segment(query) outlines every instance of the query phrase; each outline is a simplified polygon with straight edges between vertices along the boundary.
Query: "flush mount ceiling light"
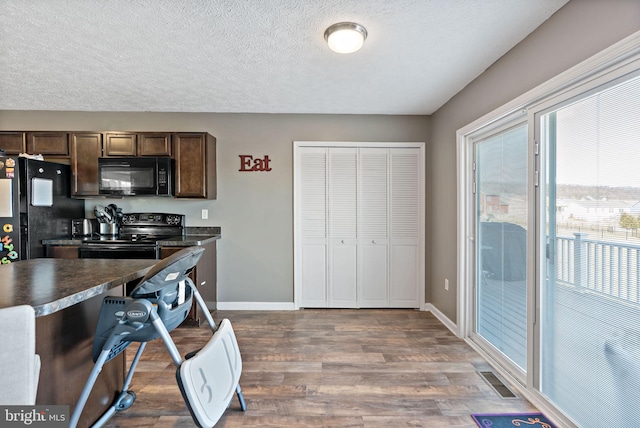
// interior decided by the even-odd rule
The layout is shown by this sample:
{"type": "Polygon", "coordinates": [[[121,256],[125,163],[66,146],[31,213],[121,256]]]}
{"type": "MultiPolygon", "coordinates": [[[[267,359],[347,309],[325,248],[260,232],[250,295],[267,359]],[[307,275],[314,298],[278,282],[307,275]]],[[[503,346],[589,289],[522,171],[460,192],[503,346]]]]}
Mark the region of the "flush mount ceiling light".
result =
{"type": "Polygon", "coordinates": [[[362,46],[367,36],[367,31],[362,25],[351,22],[343,22],[334,24],[327,28],[324,34],[324,37],[327,42],[330,49],[338,53],[351,53],[359,50],[362,46]]]}

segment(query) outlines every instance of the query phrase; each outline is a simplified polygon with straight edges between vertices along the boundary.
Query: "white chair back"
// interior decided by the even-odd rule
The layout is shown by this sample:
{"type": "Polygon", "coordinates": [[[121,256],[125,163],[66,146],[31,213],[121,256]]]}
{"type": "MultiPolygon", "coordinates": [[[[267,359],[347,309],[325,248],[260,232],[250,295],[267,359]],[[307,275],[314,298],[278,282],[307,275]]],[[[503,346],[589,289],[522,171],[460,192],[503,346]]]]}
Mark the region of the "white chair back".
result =
{"type": "Polygon", "coordinates": [[[31,306],[25,305],[0,309],[0,405],[35,405],[40,369],[40,359],[35,350],[35,312],[31,306]]]}

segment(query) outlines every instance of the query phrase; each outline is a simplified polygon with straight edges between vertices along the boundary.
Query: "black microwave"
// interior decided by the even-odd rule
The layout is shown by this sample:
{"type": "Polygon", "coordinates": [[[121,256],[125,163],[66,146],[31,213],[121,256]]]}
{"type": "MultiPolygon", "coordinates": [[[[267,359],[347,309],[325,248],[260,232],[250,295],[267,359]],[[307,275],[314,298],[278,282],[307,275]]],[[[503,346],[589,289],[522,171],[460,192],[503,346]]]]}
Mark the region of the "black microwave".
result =
{"type": "Polygon", "coordinates": [[[164,157],[121,157],[98,158],[99,176],[99,194],[107,196],[171,196],[173,192],[173,159],[164,157]]]}

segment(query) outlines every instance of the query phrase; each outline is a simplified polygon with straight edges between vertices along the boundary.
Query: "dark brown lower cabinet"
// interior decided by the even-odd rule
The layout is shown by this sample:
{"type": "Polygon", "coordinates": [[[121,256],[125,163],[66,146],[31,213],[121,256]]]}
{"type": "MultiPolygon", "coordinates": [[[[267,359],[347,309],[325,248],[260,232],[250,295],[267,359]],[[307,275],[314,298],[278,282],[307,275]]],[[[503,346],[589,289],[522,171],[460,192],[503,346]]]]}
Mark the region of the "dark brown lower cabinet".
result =
{"type": "Polygon", "coordinates": [[[70,246],[62,245],[46,245],[45,248],[46,253],[46,257],[52,258],[69,259],[74,259],[79,258],[79,246],[75,246],[69,245],[70,246]]]}

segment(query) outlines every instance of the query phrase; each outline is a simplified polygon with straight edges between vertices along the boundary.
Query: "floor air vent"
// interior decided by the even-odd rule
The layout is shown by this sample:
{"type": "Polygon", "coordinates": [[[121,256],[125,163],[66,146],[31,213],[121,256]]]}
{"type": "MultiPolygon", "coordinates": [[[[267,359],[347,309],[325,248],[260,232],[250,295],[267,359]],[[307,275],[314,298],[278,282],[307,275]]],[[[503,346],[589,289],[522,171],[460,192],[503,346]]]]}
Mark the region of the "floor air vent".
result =
{"type": "Polygon", "coordinates": [[[503,398],[517,398],[516,394],[499,379],[494,372],[490,371],[480,371],[478,372],[491,387],[503,398]]]}

